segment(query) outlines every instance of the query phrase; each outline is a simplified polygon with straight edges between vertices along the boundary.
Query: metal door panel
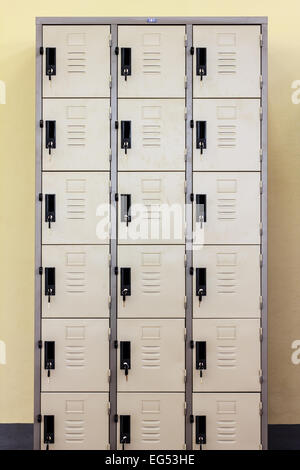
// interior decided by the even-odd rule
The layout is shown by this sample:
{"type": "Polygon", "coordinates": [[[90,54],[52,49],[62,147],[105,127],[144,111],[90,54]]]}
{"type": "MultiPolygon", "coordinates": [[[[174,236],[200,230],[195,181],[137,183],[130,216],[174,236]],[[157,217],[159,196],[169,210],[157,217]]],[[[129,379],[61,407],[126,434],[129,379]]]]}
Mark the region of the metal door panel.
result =
{"type": "Polygon", "coordinates": [[[126,380],[125,371],[120,369],[120,351],[118,351],[118,389],[120,392],[133,391],[161,391],[184,392],[185,388],[184,378],[185,368],[185,327],[184,320],[174,319],[170,320],[162,319],[151,320],[123,319],[118,319],[118,337],[119,341],[126,341],[130,342],[130,369],[126,380]]]}
{"type": "Polygon", "coordinates": [[[41,393],[41,412],[42,416],[41,431],[41,449],[43,450],[47,447],[44,443],[44,420],[45,415],[54,415],[55,443],[49,445],[49,450],[107,450],[109,441],[108,430],[109,430],[108,407],[109,400],[108,393],[52,393],[41,393]]]}
{"type": "Polygon", "coordinates": [[[193,43],[195,50],[193,65],[193,81],[194,97],[260,97],[260,25],[202,25],[193,27],[193,43]],[[196,75],[197,55],[197,48],[206,48],[206,73],[203,77],[196,75]]]}
{"type": "Polygon", "coordinates": [[[98,319],[44,319],[42,322],[42,338],[43,342],[42,355],[42,367],[41,371],[42,379],[42,392],[60,392],[76,392],[87,391],[91,392],[100,391],[108,391],[109,349],[108,332],[109,334],[109,324],[108,320],[98,319]],[[51,376],[47,378],[48,372],[44,367],[45,348],[45,341],[55,341],[55,369],[49,371],[51,376]]]}
{"type": "Polygon", "coordinates": [[[125,450],[165,450],[170,449],[174,450],[178,449],[180,450],[184,449],[185,439],[184,393],[147,393],[118,393],[118,428],[117,435],[118,449],[122,448],[120,441],[120,415],[130,415],[130,434],[131,442],[125,445],[125,450]]]}
{"type": "Polygon", "coordinates": [[[47,171],[56,170],[109,170],[110,164],[110,124],[109,109],[110,103],[108,99],[45,99],[43,103],[43,117],[44,121],[43,138],[43,169],[47,171]],[[46,148],[46,121],[55,121],[56,125],[56,147],[52,149],[50,154],[48,148],[46,148]]]}
{"type": "Polygon", "coordinates": [[[119,267],[130,267],[131,271],[131,295],[127,297],[124,303],[121,294],[121,276],[118,274],[118,316],[125,318],[185,318],[185,246],[143,246],[137,245],[135,246],[119,246],[118,251],[118,263],[119,267]]]}
{"type": "Polygon", "coordinates": [[[140,171],[185,170],[185,102],[183,99],[145,100],[133,100],[121,99],[118,104],[118,115],[119,121],[131,121],[131,148],[127,150],[127,155],[121,145],[121,129],[119,130],[118,141],[118,164],[119,171],[140,171]]]}
{"type": "Polygon", "coordinates": [[[118,26],[118,43],[120,50],[118,57],[118,87],[119,97],[149,97],[153,98],[166,97],[185,97],[185,26],[158,26],[118,26]],[[131,73],[125,82],[125,77],[121,75],[121,48],[131,48],[131,73]]]}
{"type": "Polygon", "coordinates": [[[193,99],[193,116],[195,125],[193,135],[193,169],[196,171],[260,171],[260,100],[253,99],[225,100],[209,100],[193,99]],[[201,122],[206,123],[205,147],[201,153],[201,149],[197,147],[197,122],[201,122]]]}
{"type": "MultiPolygon", "coordinates": [[[[261,442],[260,393],[193,393],[193,409],[194,419],[196,422],[196,416],[206,416],[206,444],[203,445],[203,450],[259,450],[261,442]]],[[[195,441],[195,421],[193,427],[193,449],[199,449],[199,445],[195,441]]]]}
{"type": "Polygon", "coordinates": [[[106,25],[51,25],[43,27],[43,44],[44,48],[43,65],[43,97],[110,97],[110,26],[106,25]],[[46,48],[56,48],[56,75],[51,76],[51,81],[46,74],[46,57],[47,53],[46,48]]]}

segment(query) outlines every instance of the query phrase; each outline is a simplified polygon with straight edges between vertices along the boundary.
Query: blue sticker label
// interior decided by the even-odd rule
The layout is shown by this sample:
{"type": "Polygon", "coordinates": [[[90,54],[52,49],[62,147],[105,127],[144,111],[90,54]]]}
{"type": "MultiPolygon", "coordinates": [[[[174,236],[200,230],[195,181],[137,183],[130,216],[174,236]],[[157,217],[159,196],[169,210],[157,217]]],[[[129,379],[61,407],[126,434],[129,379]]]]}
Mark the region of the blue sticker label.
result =
{"type": "Polygon", "coordinates": [[[149,17],[151,18],[147,18],[147,23],[157,23],[157,18],[153,18],[149,17]]]}

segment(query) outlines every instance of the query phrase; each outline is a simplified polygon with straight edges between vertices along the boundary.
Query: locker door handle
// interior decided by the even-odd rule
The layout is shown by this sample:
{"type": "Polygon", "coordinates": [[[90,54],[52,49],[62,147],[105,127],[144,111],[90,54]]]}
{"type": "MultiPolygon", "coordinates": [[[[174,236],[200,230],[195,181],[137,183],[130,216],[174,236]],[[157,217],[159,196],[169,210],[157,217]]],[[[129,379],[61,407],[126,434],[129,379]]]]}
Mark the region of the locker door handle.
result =
{"type": "Polygon", "coordinates": [[[200,228],[202,229],[203,225],[207,220],[207,212],[206,208],[207,204],[207,199],[206,194],[197,194],[196,197],[196,221],[201,223],[200,224],[200,228]]]}
{"type": "Polygon", "coordinates": [[[46,194],[45,197],[45,220],[48,224],[48,228],[50,229],[51,227],[51,223],[56,221],[56,215],[55,217],[56,207],[56,198],[55,194],[46,194]]]}
{"type": "Polygon", "coordinates": [[[125,77],[125,81],[127,81],[127,76],[130,76],[131,74],[131,48],[121,48],[121,75],[125,77]]]}
{"type": "Polygon", "coordinates": [[[120,442],[122,445],[122,450],[124,450],[125,446],[125,444],[130,444],[131,440],[130,417],[130,415],[120,415],[120,442]]]}
{"type": "Polygon", "coordinates": [[[203,443],[204,444],[206,444],[206,416],[196,416],[196,444],[199,444],[200,446],[200,450],[202,450],[203,443]]]}
{"type": "Polygon", "coordinates": [[[131,121],[121,121],[121,148],[125,150],[125,155],[127,155],[127,150],[131,148],[131,121]]]}
{"type": "Polygon", "coordinates": [[[207,295],[206,278],[206,268],[196,268],[196,295],[199,299],[199,307],[203,297],[207,295]]]}
{"type": "Polygon", "coordinates": [[[131,368],[131,343],[128,341],[121,341],[120,344],[120,369],[125,371],[125,375],[127,381],[128,379],[128,372],[131,368]]]}
{"type": "Polygon", "coordinates": [[[55,342],[53,341],[45,341],[44,344],[45,348],[44,357],[44,369],[48,371],[47,373],[48,379],[50,376],[50,370],[54,370],[55,368],[55,342]]]}
{"type": "Polygon", "coordinates": [[[45,146],[49,151],[49,155],[51,155],[51,150],[56,148],[56,121],[46,121],[46,133],[45,146]]]}
{"type": "Polygon", "coordinates": [[[121,221],[126,223],[127,228],[130,221],[131,223],[131,195],[129,194],[121,194],[121,221]]]}
{"type": "Polygon", "coordinates": [[[127,296],[131,296],[131,268],[125,267],[127,268],[121,268],[120,272],[121,278],[121,280],[120,293],[123,299],[123,304],[125,304],[126,298],[127,296]]]}
{"type": "Polygon", "coordinates": [[[46,267],[45,270],[45,295],[48,296],[48,303],[50,303],[51,297],[55,295],[55,267],[46,267]]]}
{"type": "Polygon", "coordinates": [[[46,450],[49,450],[49,444],[53,444],[55,443],[54,420],[54,415],[44,415],[44,442],[46,445],[46,450]]]}
{"type": "Polygon", "coordinates": [[[200,371],[200,378],[202,378],[203,374],[203,370],[206,370],[207,363],[206,362],[206,342],[204,341],[197,341],[196,344],[196,369],[200,371]]]}
{"type": "Polygon", "coordinates": [[[206,121],[196,121],[196,148],[201,150],[200,151],[201,155],[203,154],[203,150],[207,148],[206,135],[206,121]]]}
{"type": "Polygon", "coordinates": [[[56,75],[56,48],[46,48],[46,75],[49,76],[49,80],[51,80],[51,77],[55,75],[56,75]]]}
{"type": "Polygon", "coordinates": [[[208,75],[207,74],[207,49],[205,48],[196,48],[196,75],[200,76],[200,80],[202,81],[204,76],[208,75]]]}

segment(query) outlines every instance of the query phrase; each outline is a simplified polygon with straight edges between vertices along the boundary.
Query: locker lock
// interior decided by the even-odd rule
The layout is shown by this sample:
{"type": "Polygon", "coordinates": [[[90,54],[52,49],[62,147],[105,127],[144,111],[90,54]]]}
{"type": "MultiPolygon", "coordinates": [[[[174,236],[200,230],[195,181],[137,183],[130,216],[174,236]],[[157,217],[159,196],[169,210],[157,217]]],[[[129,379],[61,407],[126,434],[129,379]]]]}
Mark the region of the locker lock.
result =
{"type": "Polygon", "coordinates": [[[206,194],[196,194],[196,221],[201,223],[200,224],[200,228],[202,229],[203,225],[207,220],[207,208],[206,210],[207,204],[207,199],[206,194]]]}
{"type": "Polygon", "coordinates": [[[45,415],[44,418],[44,442],[46,445],[46,450],[49,450],[49,444],[53,444],[55,443],[54,424],[54,415],[45,415]]]}
{"type": "Polygon", "coordinates": [[[55,267],[46,267],[45,270],[45,295],[48,296],[48,303],[50,303],[51,299],[52,298],[50,297],[55,295],[55,267]]]}
{"type": "Polygon", "coordinates": [[[200,450],[203,450],[203,445],[206,444],[206,416],[196,416],[196,444],[200,445],[200,450]]]}
{"type": "Polygon", "coordinates": [[[45,146],[49,151],[49,155],[51,155],[51,150],[56,148],[56,121],[46,121],[46,131],[45,146]]]}
{"type": "Polygon", "coordinates": [[[121,148],[125,150],[125,155],[127,155],[127,150],[131,148],[131,121],[121,121],[121,148]]]}
{"type": "Polygon", "coordinates": [[[196,75],[199,76],[201,81],[203,80],[203,76],[207,76],[207,52],[206,48],[196,48],[196,75]]]}
{"type": "Polygon", "coordinates": [[[50,229],[51,227],[51,223],[55,222],[56,220],[56,213],[55,215],[56,209],[56,198],[55,194],[46,194],[45,197],[45,220],[48,224],[48,228],[50,229]]]}
{"type": "Polygon", "coordinates": [[[206,279],[206,268],[196,268],[196,295],[199,299],[199,307],[201,304],[203,296],[207,296],[206,279]]]}
{"type": "Polygon", "coordinates": [[[120,443],[122,446],[122,450],[125,450],[125,444],[130,444],[131,440],[130,417],[130,415],[120,415],[120,443]]]}
{"type": "Polygon", "coordinates": [[[196,369],[200,371],[200,377],[202,380],[203,374],[203,370],[206,370],[207,366],[206,357],[206,342],[204,341],[196,341],[196,369]]]}
{"type": "Polygon", "coordinates": [[[127,296],[131,296],[131,268],[125,267],[127,268],[121,268],[120,271],[121,282],[120,289],[120,293],[123,299],[123,307],[125,304],[126,298],[127,296]]]}
{"type": "Polygon", "coordinates": [[[55,369],[55,342],[53,341],[45,341],[44,344],[45,349],[44,352],[44,367],[46,371],[47,369],[47,375],[49,379],[50,377],[50,371],[55,369]]]}
{"type": "Polygon", "coordinates": [[[121,221],[126,223],[127,228],[128,226],[131,221],[131,195],[129,194],[121,194],[121,221]]]}
{"type": "Polygon", "coordinates": [[[125,80],[126,81],[127,81],[127,77],[131,75],[131,48],[121,48],[121,75],[124,76],[125,80]]]}
{"type": "Polygon", "coordinates": [[[50,81],[51,79],[51,77],[56,75],[56,48],[51,48],[46,48],[46,74],[49,78],[50,81]]]}
{"type": "Polygon", "coordinates": [[[203,150],[207,148],[206,135],[206,121],[196,121],[196,148],[199,149],[200,149],[200,153],[201,155],[203,154],[203,150]]]}
{"type": "Polygon", "coordinates": [[[120,344],[120,369],[125,371],[126,382],[128,379],[128,372],[131,368],[131,343],[128,341],[121,341],[120,344]]]}

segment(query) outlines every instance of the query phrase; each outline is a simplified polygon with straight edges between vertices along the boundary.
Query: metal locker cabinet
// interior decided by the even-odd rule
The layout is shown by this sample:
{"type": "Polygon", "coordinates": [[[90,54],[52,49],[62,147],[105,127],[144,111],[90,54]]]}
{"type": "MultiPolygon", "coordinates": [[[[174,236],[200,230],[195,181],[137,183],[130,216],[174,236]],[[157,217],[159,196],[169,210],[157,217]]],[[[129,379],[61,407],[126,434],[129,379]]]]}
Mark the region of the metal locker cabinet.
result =
{"type": "Polygon", "coordinates": [[[184,99],[163,99],[159,100],[151,99],[137,99],[133,100],[123,99],[118,101],[118,117],[119,121],[118,146],[118,167],[119,171],[151,171],[179,170],[184,171],[185,167],[185,103],[184,99]],[[129,148],[125,148],[124,143],[126,136],[126,129],[125,125],[129,127],[129,148]]]}
{"type": "Polygon", "coordinates": [[[41,393],[41,413],[42,417],[41,428],[41,448],[43,451],[46,447],[44,440],[44,432],[45,416],[54,416],[54,444],[49,444],[49,450],[107,450],[109,441],[108,430],[108,406],[109,400],[108,393],[51,393],[41,393]]]}
{"type": "Polygon", "coordinates": [[[194,222],[195,244],[260,244],[260,173],[224,172],[225,173],[211,172],[195,172],[193,176],[194,206],[194,222]],[[197,202],[197,195],[201,196],[197,202]],[[199,220],[203,217],[203,221],[199,220]]]}
{"type": "Polygon", "coordinates": [[[184,393],[118,393],[118,418],[117,441],[118,449],[122,449],[122,445],[121,441],[124,434],[124,430],[122,424],[122,416],[130,416],[130,431],[127,435],[127,441],[131,442],[124,445],[125,450],[181,450],[185,448],[184,415],[184,393]]]}
{"type": "Polygon", "coordinates": [[[118,359],[118,390],[121,392],[138,392],[143,391],[164,392],[168,391],[177,392],[184,392],[185,388],[185,324],[184,320],[176,319],[157,319],[153,320],[125,319],[118,319],[118,338],[119,342],[118,359]],[[125,361],[129,362],[129,370],[124,367],[125,361]]]}
{"type": "Polygon", "coordinates": [[[211,98],[220,97],[232,98],[237,97],[249,98],[260,97],[261,92],[260,83],[261,66],[260,49],[260,39],[261,29],[259,25],[198,25],[193,27],[193,44],[194,48],[193,67],[193,91],[194,97],[207,97],[211,98]],[[201,68],[205,71],[201,74],[201,68]],[[197,62],[197,55],[200,56],[197,62]]]}
{"type": "Polygon", "coordinates": [[[148,26],[118,26],[118,44],[119,48],[118,63],[118,93],[120,98],[137,97],[143,98],[176,97],[185,98],[185,26],[155,26],[150,27],[148,26]],[[129,73],[126,77],[126,67],[129,73]],[[122,49],[127,49],[127,51],[122,52],[122,49]]]}
{"type": "Polygon", "coordinates": [[[118,240],[120,244],[184,244],[185,240],[184,236],[185,226],[185,172],[123,172],[118,174],[119,205],[118,216],[118,240]]]}
{"type": "Polygon", "coordinates": [[[65,246],[61,245],[47,245],[42,248],[43,269],[42,278],[42,316],[51,318],[64,317],[109,317],[109,249],[108,245],[97,245],[93,246],[83,245],[69,245],[65,246]],[[48,290],[50,286],[46,284],[46,274],[48,268],[56,268],[53,273],[55,289],[55,295],[48,296],[48,290]]]}
{"type": "Polygon", "coordinates": [[[101,229],[103,220],[103,214],[109,214],[109,173],[91,172],[43,172],[42,181],[43,190],[42,217],[42,238],[43,244],[104,244],[108,243],[108,228],[104,234],[101,229]],[[45,207],[47,203],[47,195],[55,195],[55,221],[50,224],[50,229],[46,214],[45,207]]]}
{"type": "Polygon", "coordinates": [[[110,133],[109,110],[110,104],[109,99],[45,99],[43,103],[43,171],[52,171],[63,170],[67,171],[80,170],[109,170],[110,166],[110,133]],[[51,147],[51,139],[55,139],[55,148],[51,147]]]}
{"type": "Polygon", "coordinates": [[[194,319],[193,324],[194,353],[193,362],[193,387],[194,391],[209,392],[227,392],[231,391],[242,392],[260,392],[260,387],[261,362],[260,353],[260,319],[194,319]]]}
{"type": "Polygon", "coordinates": [[[253,317],[260,318],[261,314],[260,269],[260,246],[235,246],[231,245],[215,246],[205,246],[195,247],[193,254],[193,265],[194,269],[193,284],[193,316],[197,318],[248,318],[253,317]],[[204,288],[206,292],[201,297],[199,302],[199,288],[204,288]],[[204,277],[204,287],[202,284],[201,277],[204,277]]]}
{"type": "Polygon", "coordinates": [[[106,25],[88,25],[52,25],[43,27],[43,43],[44,47],[43,60],[43,97],[110,97],[110,26],[106,25]],[[50,74],[54,71],[53,75],[48,75],[51,68],[50,74]]]}
{"type": "Polygon", "coordinates": [[[203,450],[260,450],[261,418],[260,414],[261,410],[259,393],[193,393],[193,413],[194,417],[193,432],[193,449],[199,449],[199,445],[196,441],[196,435],[195,431],[197,416],[206,416],[206,423],[202,421],[200,428],[200,433],[205,435],[207,443],[203,445],[203,450]]]}
{"type": "Polygon", "coordinates": [[[118,246],[118,263],[119,269],[117,290],[118,302],[118,318],[185,318],[185,246],[145,246],[137,245],[135,246],[118,246]],[[123,289],[130,287],[130,295],[125,295],[125,302],[121,293],[123,289]],[[125,287],[127,273],[130,277],[130,285],[125,287]],[[124,268],[131,271],[122,271],[124,268]]]}
{"type": "Polygon", "coordinates": [[[194,121],[193,138],[193,167],[194,171],[260,171],[260,100],[252,99],[241,99],[235,100],[225,99],[193,99],[193,117],[194,121]]]}
{"type": "Polygon", "coordinates": [[[109,331],[109,324],[108,320],[100,319],[42,319],[42,368],[41,372],[42,380],[42,392],[80,392],[87,391],[92,392],[109,390],[108,376],[109,366],[109,343],[108,339],[109,331]],[[47,342],[54,342],[55,368],[52,370],[44,367],[49,367],[49,359],[51,362],[51,354],[48,356],[47,347],[47,342]]]}

